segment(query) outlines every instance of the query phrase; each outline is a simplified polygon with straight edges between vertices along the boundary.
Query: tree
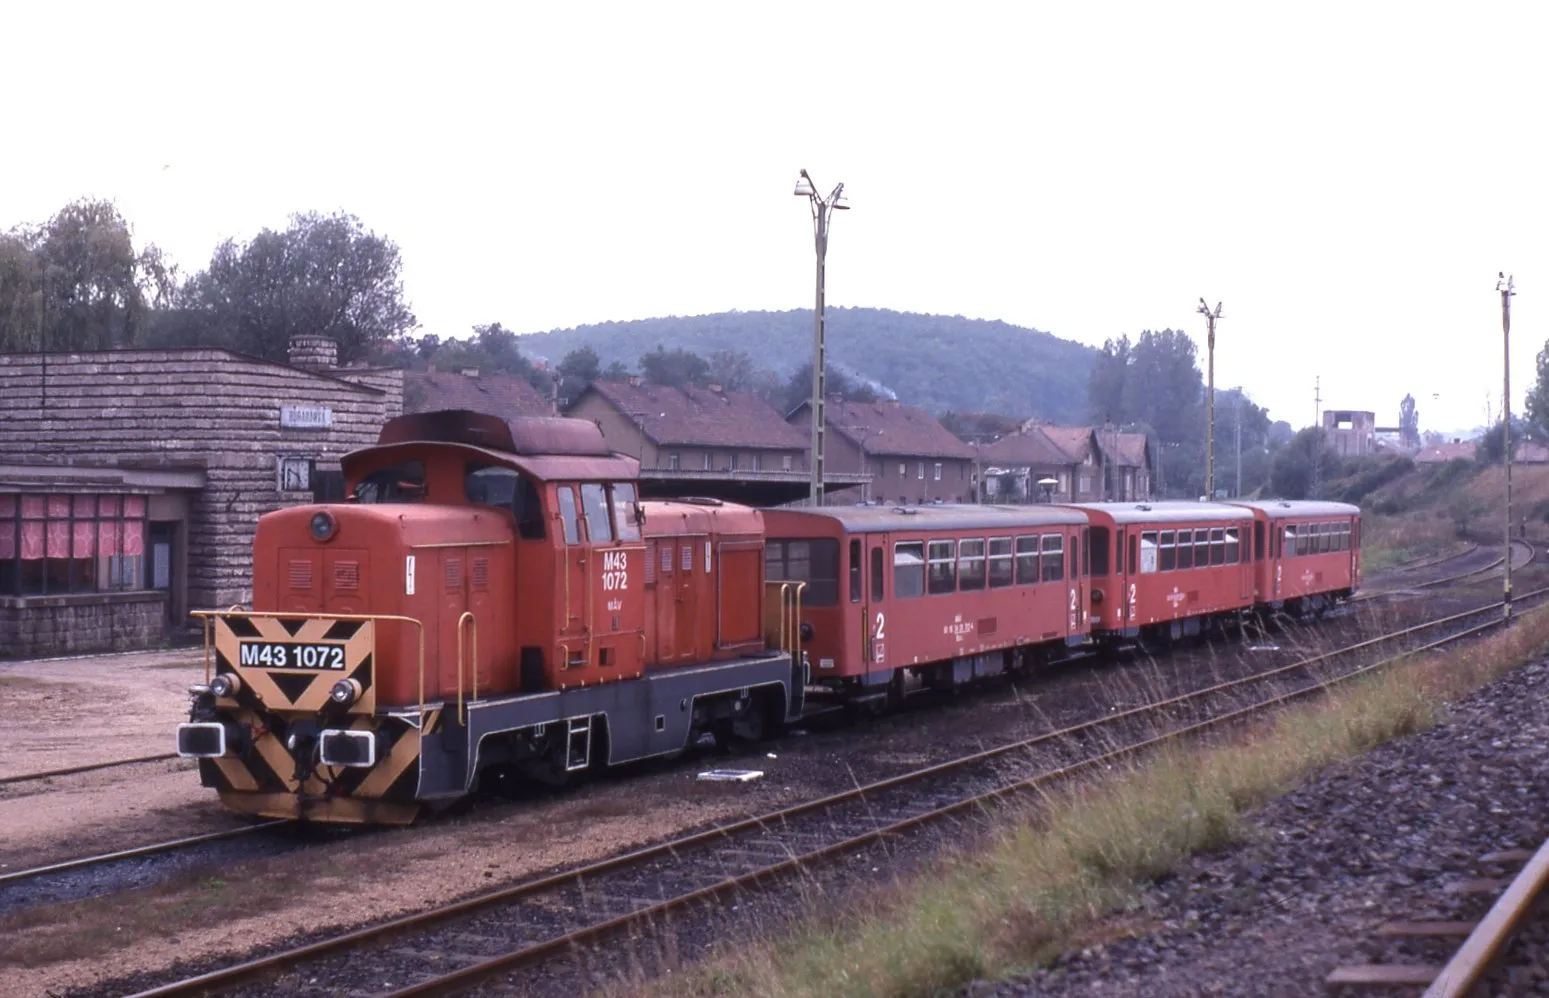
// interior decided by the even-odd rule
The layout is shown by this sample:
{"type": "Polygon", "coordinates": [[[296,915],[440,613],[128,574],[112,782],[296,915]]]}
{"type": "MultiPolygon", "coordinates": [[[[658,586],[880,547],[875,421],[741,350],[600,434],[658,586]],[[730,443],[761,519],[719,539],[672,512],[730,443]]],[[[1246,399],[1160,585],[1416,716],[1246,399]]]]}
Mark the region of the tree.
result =
{"type": "Polygon", "coordinates": [[[710,366],[702,357],[682,348],[675,348],[669,351],[659,344],[656,350],[641,356],[639,363],[646,380],[654,384],[671,387],[704,386],[710,382],[710,366]]]}
{"type": "Polygon", "coordinates": [[[1131,362],[1131,344],[1127,335],[1115,340],[1109,339],[1095,357],[1088,384],[1089,417],[1097,424],[1107,420],[1124,421],[1128,414],[1124,411],[1125,387],[1131,362]]]}
{"type": "MultiPolygon", "coordinates": [[[[1400,405],[1400,431],[1402,445],[1407,448],[1418,449],[1420,445],[1419,423],[1417,405],[1412,394],[1406,394],[1400,405]]],[[[1540,361],[1541,367],[1543,354],[1540,361]]]]}
{"type": "Polygon", "coordinates": [[[628,367],[618,360],[614,360],[602,372],[599,380],[616,381],[625,380],[630,375],[630,371],[628,367]]]}
{"type": "Polygon", "coordinates": [[[292,334],[328,335],[338,343],[340,362],[360,359],[415,327],[416,321],[403,296],[399,250],[391,240],[365,229],[353,215],[294,214],[287,230],[264,230],[243,246],[229,239],[216,248],[208,268],[191,279],[182,292],[183,303],[202,318],[204,339],[271,360],[286,360],[292,334]]]}
{"type": "Polygon", "coordinates": [[[1314,448],[1322,448],[1322,476],[1325,480],[1339,476],[1340,456],[1329,446],[1325,432],[1319,427],[1307,427],[1297,433],[1291,441],[1275,453],[1271,466],[1270,485],[1274,495],[1288,499],[1308,499],[1312,483],[1314,448]]]}
{"type": "Polygon", "coordinates": [[[757,369],[750,355],[740,350],[718,350],[711,354],[709,361],[709,371],[712,382],[721,384],[726,391],[747,391],[751,386],[757,369]]]}
{"type": "Polygon", "coordinates": [[[1535,440],[1549,440],[1549,341],[1545,346],[1538,354],[1536,360],[1536,379],[1526,398],[1525,410],[1527,431],[1535,440]]]}
{"type": "Polygon", "coordinates": [[[154,245],[135,250],[130,228],[111,201],[81,199],[66,206],[41,227],[15,229],[0,237],[0,349],[97,349],[136,342],[152,308],[167,301],[175,277],[154,245]]]}
{"type": "Polygon", "coordinates": [[[588,346],[584,346],[571,351],[561,360],[556,369],[560,381],[559,394],[567,403],[576,400],[588,384],[601,378],[600,359],[595,350],[588,346]]]}
{"type": "MultiPolygon", "coordinates": [[[[880,397],[874,389],[829,365],[826,372],[826,392],[829,397],[839,396],[843,401],[874,402],[880,397]]],[[[811,400],[813,367],[810,361],[796,370],[786,382],[783,392],[776,407],[783,413],[791,412],[803,403],[811,400]]]]}

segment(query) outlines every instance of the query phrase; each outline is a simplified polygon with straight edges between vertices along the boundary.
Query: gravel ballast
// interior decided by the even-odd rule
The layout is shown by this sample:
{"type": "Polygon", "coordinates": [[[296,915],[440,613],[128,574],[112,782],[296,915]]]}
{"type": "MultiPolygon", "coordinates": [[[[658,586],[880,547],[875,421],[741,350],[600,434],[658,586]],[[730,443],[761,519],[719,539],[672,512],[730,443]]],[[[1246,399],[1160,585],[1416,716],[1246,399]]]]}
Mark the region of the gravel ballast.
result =
{"type": "MultiPolygon", "coordinates": [[[[1374,931],[1385,922],[1427,919],[1472,920],[1481,917],[1496,897],[1456,891],[1464,882],[1490,876],[1509,878],[1516,868],[1481,864],[1480,858],[1496,850],[1537,848],[1549,830],[1549,663],[1521,667],[1452,707],[1444,724],[1381,746],[1361,758],[1330,767],[1253,816],[1247,844],[1221,853],[1199,856],[1147,891],[1136,908],[1093,928],[1089,944],[1018,980],[977,983],[963,993],[974,998],[1061,995],[1234,996],[1356,994],[1372,992],[1326,986],[1325,979],[1336,967],[1370,963],[1440,963],[1455,944],[1379,939],[1374,931]]],[[[1543,955],[1517,949],[1515,973],[1491,994],[1549,994],[1543,955]]]]}

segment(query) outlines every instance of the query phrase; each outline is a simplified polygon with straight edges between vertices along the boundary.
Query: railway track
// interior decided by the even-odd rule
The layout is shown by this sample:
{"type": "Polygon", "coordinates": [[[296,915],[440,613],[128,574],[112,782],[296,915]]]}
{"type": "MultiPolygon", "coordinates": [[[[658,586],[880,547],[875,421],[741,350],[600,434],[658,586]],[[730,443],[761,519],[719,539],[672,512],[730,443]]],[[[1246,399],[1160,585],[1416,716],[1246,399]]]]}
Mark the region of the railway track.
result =
{"type": "Polygon", "coordinates": [[[1428,920],[1390,923],[1379,928],[1378,934],[1390,938],[1464,938],[1461,945],[1444,965],[1399,963],[1357,965],[1337,968],[1325,981],[1332,988],[1377,987],[1388,989],[1400,986],[1424,987],[1423,998],[1465,998],[1473,993],[1495,964],[1506,955],[1511,936],[1526,922],[1537,904],[1549,890],[1549,839],[1534,852],[1521,856],[1498,854],[1482,857],[1481,863],[1500,863],[1526,859],[1526,863],[1482,919],[1472,922],[1428,920]]]}
{"type": "MultiPolygon", "coordinates": [[[[1422,589],[1436,588],[1493,572],[1503,565],[1505,557],[1498,557],[1486,565],[1439,578],[1420,581],[1390,589],[1359,593],[1350,599],[1347,603],[1359,603],[1386,597],[1399,593],[1422,589]]],[[[1526,541],[1511,541],[1513,552],[1526,550],[1525,557],[1519,562],[1513,562],[1513,568],[1523,568],[1534,561],[1538,548],[1526,541]]],[[[1468,551],[1434,563],[1439,564],[1468,557],[1478,551],[1476,547],[1468,551]]]]}
{"type": "Polygon", "coordinates": [[[0,777],[0,786],[34,781],[118,767],[171,760],[179,757],[175,751],[117,760],[105,761],[0,777]]]}
{"type": "Polygon", "coordinates": [[[149,844],[101,854],[86,856],[0,874],[0,887],[55,874],[70,872],[175,851],[209,843],[247,836],[267,829],[291,824],[283,820],[274,820],[149,844]]]}
{"type": "MultiPolygon", "coordinates": [[[[846,791],[334,936],[139,992],[136,998],[168,998],[228,989],[274,973],[287,994],[360,993],[359,967],[370,965],[395,996],[449,994],[706,900],[780,878],[866,846],[1147,751],[1164,743],[1238,723],[1411,655],[1499,627],[1501,603],[1494,603],[1233,680],[954,759],[846,791]],[[1268,687],[1254,700],[1242,699],[1253,687],[1268,687]]],[[[1548,587],[1517,597],[1524,606],[1549,598],[1548,587]]]]}

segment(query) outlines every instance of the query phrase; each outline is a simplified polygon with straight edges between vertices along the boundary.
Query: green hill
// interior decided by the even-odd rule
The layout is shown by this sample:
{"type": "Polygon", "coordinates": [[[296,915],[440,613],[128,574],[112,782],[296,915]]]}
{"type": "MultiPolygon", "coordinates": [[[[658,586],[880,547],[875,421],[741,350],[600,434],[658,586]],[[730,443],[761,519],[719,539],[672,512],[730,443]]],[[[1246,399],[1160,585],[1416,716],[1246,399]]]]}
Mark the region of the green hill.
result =
{"type": "MultiPolygon", "coordinates": [[[[902,400],[935,411],[992,411],[1077,424],[1087,419],[1087,383],[1096,350],[1047,333],[1002,322],[910,313],[870,308],[828,308],[826,316],[829,363],[895,392],[902,400]]],[[[640,356],[661,345],[686,349],[705,357],[719,350],[745,351],[758,366],[786,376],[811,359],[812,315],[810,309],[779,312],[733,312],[691,317],[668,317],[604,323],[520,336],[522,353],[556,362],[571,350],[587,344],[599,353],[604,366],[615,359],[634,369],[640,356]]]]}

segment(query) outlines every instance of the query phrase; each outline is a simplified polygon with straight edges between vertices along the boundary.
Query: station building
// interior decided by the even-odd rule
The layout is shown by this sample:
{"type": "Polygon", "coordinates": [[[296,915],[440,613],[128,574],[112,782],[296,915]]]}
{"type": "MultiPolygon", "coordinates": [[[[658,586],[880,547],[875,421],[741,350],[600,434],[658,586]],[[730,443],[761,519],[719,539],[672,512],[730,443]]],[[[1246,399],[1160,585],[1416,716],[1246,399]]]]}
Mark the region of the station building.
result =
{"type": "Polygon", "coordinates": [[[338,368],[336,344],[324,337],[295,337],[287,365],[213,348],[0,354],[0,656],[19,657],[144,647],[187,631],[189,610],[249,603],[252,539],[259,515],[285,505],[342,495],[339,456],[375,442],[382,423],[403,411],[403,372],[396,369],[338,368]]]}

